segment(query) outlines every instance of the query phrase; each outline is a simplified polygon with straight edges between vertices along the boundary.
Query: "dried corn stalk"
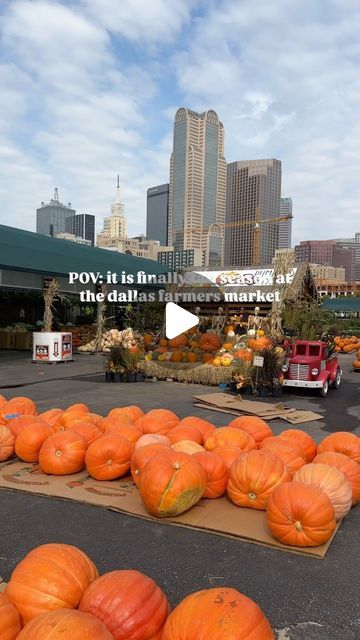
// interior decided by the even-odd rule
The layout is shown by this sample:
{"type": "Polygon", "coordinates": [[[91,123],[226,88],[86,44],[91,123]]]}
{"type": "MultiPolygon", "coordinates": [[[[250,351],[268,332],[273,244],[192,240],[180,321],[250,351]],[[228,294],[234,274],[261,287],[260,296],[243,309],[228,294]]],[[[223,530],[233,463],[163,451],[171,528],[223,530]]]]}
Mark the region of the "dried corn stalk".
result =
{"type": "Polygon", "coordinates": [[[285,277],[294,267],[294,252],[290,251],[284,251],[277,254],[274,261],[274,286],[275,288],[278,276],[283,276],[285,282],[281,285],[278,285],[280,289],[280,301],[273,301],[270,317],[270,335],[275,339],[279,340],[283,336],[282,321],[282,317],[285,306],[285,291],[287,287],[285,277]]]}
{"type": "Polygon", "coordinates": [[[53,304],[54,300],[58,295],[59,291],[58,284],[56,279],[51,279],[43,290],[44,303],[45,309],[44,307],[43,325],[42,332],[51,332],[52,328],[53,314],[53,304]]]}

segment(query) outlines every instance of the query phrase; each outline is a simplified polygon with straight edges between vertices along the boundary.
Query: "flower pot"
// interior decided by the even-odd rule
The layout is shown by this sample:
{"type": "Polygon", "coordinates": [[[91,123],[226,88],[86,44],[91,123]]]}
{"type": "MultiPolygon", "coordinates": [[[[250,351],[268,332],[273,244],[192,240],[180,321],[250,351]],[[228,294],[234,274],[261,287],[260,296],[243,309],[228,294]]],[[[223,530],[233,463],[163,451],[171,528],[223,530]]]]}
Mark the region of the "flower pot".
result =
{"type": "Polygon", "coordinates": [[[119,383],[122,381],[121,378],[121,374],[119,373],[115,373],[114,376],[114,382],[119,383]]]}
{"type": "Polygon", "coordinates": [[[127,381],[130,382],[135,382],[136,380],[136,373],[128,373],[127,376],[127,381]]]}
{"type": "Polygon", "coordinates": [[[110,374],[111,376],[110,372],[105,372],[105,380],[106,382],[110,382],[110,374]]]}
{"type": "Polygon", "coordinates": [[[137,372],[136,375],[136,382],[143,382],[144,380],[144,376],[142,372],[137,372]]]}
{"type": "Polygon", "coordinates": [[[280,387],[276,388],[273,388],[272,391],[272,397],[282,397],[282,388],[280,387]]]}
{"type": "Polygon", "coordinates": [[[240,393],[243,395],[251,395],[252,393],[252,387],[250,386],[246,386],[240,389],[240,393]]]}
{"type": "Polygon", "coordinates": [[[259,396],[262,397],[269,397],[270,393],[270,391],[269,387],[265,386],[259,386],[259,396]]]}
{"type": "Polygon", "coordinates": [[[231,393],[237,394],[239,392],[237,388],[236,382],[234,381],[230,381],[229,385],[229,389],[231,393]]]}

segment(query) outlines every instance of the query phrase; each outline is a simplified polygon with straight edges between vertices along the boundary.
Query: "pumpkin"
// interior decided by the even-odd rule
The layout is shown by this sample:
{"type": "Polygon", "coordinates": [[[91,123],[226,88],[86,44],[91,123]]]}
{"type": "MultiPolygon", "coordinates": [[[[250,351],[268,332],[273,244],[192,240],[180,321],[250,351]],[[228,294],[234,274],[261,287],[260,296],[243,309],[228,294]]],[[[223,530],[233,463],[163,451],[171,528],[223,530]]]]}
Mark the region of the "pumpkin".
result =
{"type": "Polygon", "coordinates": [[[134,423],[140,418],[144,415],[144,411],[139,407],[135,405],[128,405],[130,406],[118,407],[113,409],[108,413],[109,417],[115,415],[127,415],[132,423],[134,423]]]}
{"type": "MultiPolygon", "coordinates": [[[[0,462],[8,460],[14,453],[15,439],[14,435],[8,427],[4,425],[0,425],[0,462]]],[[[1,635],[0,639],[1,640],[1,635]]]]}
{"type": "Polygon", "coordinates": [[[234,354],[234,358],[236,359],[240,359],[246,362],[252,362],[253,358],[253,354],[251,350],[243,348],[237,350],[234,354]]]}
{"type": "Polygon", "coordinates": [[[282,440],[286,441],[290,444],[294,444],[302,449],[304,453],[307,462],[311,462],[315,456],[317,451],[317,445],[313,438],[307,433],[301,430],[297,429],[288,429],[280,433],[278,437],[282,440]]]}
{"type": "Polygon", "coordinates": [[[39,456],[39,466],[44,473],[56,475],[64,475],[77,473],[83,469],[85,461],[85,456],[87,444],[83,437],[76,433],[69,430],[70,431],[58,431],[48,437],[44,442],[40,449],[39,456]]]}
{"type": "Polygon", "coordinates": [[[208,332],[203,334],[202,334],[199,340],[199,348],[203,351],[208,352],[212,352],[216,351],[220,349],[222,345],[221,341],[218,335],[212,332],[208,332]]]}
{"type": "Polygon", "coordinates": [[[50,426],[54,426],[58,421],[60,417],[64,412],[62,409],[58,408],[54,408],[39,414],[38,418],[43,421],[50,426]]]}
{"type": "Polygon", "coordinates": [[[21,629],[20,620],[18,612],[6,594],[0,593],[0,640],[15,640],[18,636],[21,629]]]}
{"type": "Polygon", "coordinates": [[[37,417],[30,415],[22,415],[17,417],[13,418],[6,423],[8,427],[16,438],[18,436],[22,429],[39,422],[39,420],[37,417]]]}
{"type": "Polygon", "coordinates": [[[110,434],[108,433],[120,435],[128,439],[133,446],[141,436],[142,438],[142,433],[139,428],[132,424],[124,425],[116,424],[112,424],[105,429],[105,434],[110,434]]]}
{"type": "Polygon", "coordinates": [[[190,363],[194,363],[198,361],[198,357],[197,354],[191,351],[186,354],[187,360],[190,363]]]}
{"type": "Polygon", "coordinates": [[[248,433],[239,429],[230,427],[220,427],[211,435],[206,439],[204,445],[205,449],[211,451],[218,447],[228,445],[237,447],[244,451],[248,451],[256,448],[256,443],[253,437],[248,433]]]}
{"type": "Polygon", "coordinates": [[[169,432],[168,432],[167,436],[172,444],[184,440],[191,440],[197,443],[202,445],[204,441],[202,434],[195,426],[187,425],[181,425],[180,423],[169,432]]]}
{"type": "Polygon", "coordinates": [[[334,509],[335,519],[339,520],[346,516],[351,507],[352,501],[352,492],[350,484],[345,474],[335,467],[321,463],[315,464],[308,464],[299,469],[294,475],[293,481],[302,482],[316,486],[324,492],[328,497],[334,509]]]}
{"type": "Polygon", "coordinates": [[[228,479],[228,470],[224,460],[215,452],[203,451],[193,454],[194,459],[199,462],[206,472],[207,476],[206,487],[204,494],[204,497],[213,499],[221,497],[225,493],[228,479]]]}
{"type": "Polygon", "coordinates": [[[171,452],[170,444],[160,443],[152,443],[135,450],[131,458],[131,474],[135,484],[138,488],[140,481],[140,477],[143,470],[148,461],[156,455],[160,453],[165,454],[171,452]]]}
{"type": "Polygon", "coordinates": [[[281,459],[286,467],[288,467],[291,474],[291,476],[306,463],[305,454],[302,449],[301,449],[294,444],[289,445],[286,441],[282,440],[278,437],[272,437],[264,440],[260,445],[262,449],[266,449],[270,451],[281,459]]]}
{"type": "Polygon", "coordinates": [[[102,419],[97,426],[101,429],[102,432],[106,432],[108,428],[114,425],[122,426],[123,425],[131,425],[132,423],[130,417],[126,414],[109,414],[108,416],[102,419]]]}
{"type": "Polygon", "coordinates": [[[263,450],[254,450],[243,454],[235,460],[231,467],[227,487],[227,493],[231,501],[238,506],[243,507],[249,507],[254,509],[265,510],[270,496],[277,486],[282,483],[290,480],[290,473],[281,460],[269,451],[263,450]]]}
{"type": "Polygon", "coordinates": [[[79,435],[84,438],[88,446],[97,439],[102,436],[103,432],[92,422],[85,422],[79,421],[74,425],[72,426],[71,430],[79,435]]]}
{"type": "Polygon", "coordinates": [[[179,363],[183,361],[183,352],[176,350],[172,353],[171,357],[171,361],[177,363],[179,363]]]}
{"type": "Polygon", "coordinates": [[[165,338],[160,338],[159,342],[159,346],[162,347],[167,347],[168,345],[168,340],[165,338]]]}
{"type": "Polygon", "coordinates": [[[202,358],[202,362],[205,364],[212,364],[213,360],[213,357],[211,353],[204,353],[204,354],[202,358]]]}
{"type": "Polygon", "coordinates": [[[24,623],[45,612],[61,608],[77,608],[83,593],[90,583],[98,577],[98,573],[96,567],[92,561],[83,551],[73,546],[65,544],[46,544],[37,547],[28,553],[23,560],[18,563],[11,576],[5,592],[19,612],[21,619],[24,623]]]}
{"type": "Polygon", "coordinates": [[[2,405],[0,409],[0,416],[7,420],[9,416],[14,417],[17,415],[30,415],[37,416],[37,411],[35,403],[29,398],[19,396],[11,399],[2,405]]]}
{"type": "Polygon", "coordinates": [[[283,544],[302,547],[310,547],[322,545],[328,541],[336,530],[336,524],[333,506],[325,493],[315,486],[297,482],[281,483],[274,491],[269,498],[267,509],[267,524],[273,536],[283,544]]]}
{"type": "Polygon", "coordinates": [[[65,412],[68,413],[70,412],[85,413],[89,412],[89,409],[87,405],[83,403],[75,403],[66,408],[65,412]]]}
{"type": "Polygon", "coordinates": [[[336,432],[324,438],[318,446],[317,453],[322,453],[326,451],[333,451],[344,454],[355,460],[358,463],[360,463],[360,438],[352,433],[343,431],[345,432],[336,432]]]}
{"type": "Polygon", "coordinates": [[[153,341],[153,336],[150,334],[144,334],[143,338],[143,342],[145,346],[150,346],[153,341]]]}
{"type": "Polygon", "coordinates": [[[200,452],[204,451],[204,449],[201,445],[196,442],[189,440],[183,439],[185,440],[178,441],[170,446],[173,451],[188,453],[186,454],[192,455],[196,453],[196,452],[200,452]]]}
{"type": "Polygon", "coordinates": [[[166,409],[153,409],[148,412],[142,417],[135,422],[136,426],[139,427],[143,434],[154,433],[165,435],[173,428],[177,425],[180,420],[174,412],[166,409]]]}
{"type": "Polygon", "coordinates": [[[95,440],[87,449],[85,459],[86,468],[90,476],[97,480],[112,480],[125,475],[130,468],[131,457],[133,452],[133,446],[128,439],[120,435],[108,433],[95,440]]]}
{"type": "Polygon", "coordinates": [[[180,335],[175,337],[175,338],[168,340],[168,347],[171,349],[178,349],[182,347],[188,346],[188,337],[184,334],[180,334],[180,335]]]}
{"type": "Polygon", "coordinates": [[[202,435],[204,442],[207,437],[211,435],[216,431],[216,427],[211,423],[203,419],[196,416],[189,416],[184,418],[178,423],[177,427],[181,427],[190,426],[196,428],[202,435]]]}
{"type": "Polygon", "coordinates": [[[352,504],[353,506],[360,502],[360,465],[349,457],[343,454],[329,451],[318,454],[313,461],[314,465],[320,463],[336,467],[346,475],[352,489],[352,504]]]}
{"type": "Polygon", "coordinates": [[[264,439],[273,435],[273,433],[269,425],[265,421],[260,418],[256,416],[245,416],[240,416],[232,420],[227,426],[232,428],[236,428],[245,431],[251,435],[254,439],[258,446],[264,439]]]}
{"type": "Polygon", "coordinates": [[[80,602],[79,609],[95,616],[104,623],[112,635],[114,640],[125,640],[129,638],[141,640],[153,640],[161,637],[161,631],[169,613],[169,604],[165,595],[156,582],[149,577],[135,570],[117,570],[105,574],[95,580],[85,591],[80,602]]]}
{"type": "Polygon", "coordinates": [[[156,434],[146,434],[144,435],[143,435],[136,441],[135,446],[135,450],[142,447],[146,446],[149,444],[165,444],[169,446],[170,446],[171,442],[169,438],[167,436],[156,434]]]}
{"type": "Polygon", "coordinates": [[[85,420],[86,418],[86,422],[90,422],[96,425],[97,427],[101,423],[104,418],[105,417],[99,414],[92,413],[88,412],[84,418],[85,420]]]}
{"type": "Polygon", "coordinates": [[[7,400],[4,396],[0,394],[0,408],[4,405],[6,404],[7,400]]]}
{"type": "Polygon", "coordinates": [[[53,432],[53,428],[44,423],[36,423],[25,428],[21,431],[16,439],[15,446],[15,452],[18,458],[26,462],[39,462],[39,452],[44,442],[53,432]]]}
{"type": "Polygon", "coordinates": [[[271,348],[271,343],[269,339],[264,336],[256,339],[252,341],[252,343],[251,348],[255,351],[257,352],[265,350],[271,348]]]}
{"type": "Polygon", "coordinates": [[[214,587],[214,588],[198,591],[187,596],[170,614],[163,629],[162,640],[223,640],[227,639],[256,640],[275,640],[275,636],[267,619],[258,605],[252,600],[235,589],[224,587],[214,587]]]}
{"type": "Polygon", "coordinates": [[[225,342],[223,345],[223,349],[228,350],[232,350],[233,348],[233,344],[230,342],[225,342]]]}
{"type": "Polygon", "coordinates": [[[360,369],[360,359],[357,359],[352,362],[352,365],[355,370],[356,369],[360,369]]]}
{"type": "Polygon", "coordinates": [[[59,609],[41,615],[30,621],[17,637],[17,640],[77,640],[81,638],[82,640],[113,640],[113,637],[105,625],[98,619],[95,616],[72,609],[59,609]]]}
{"type": "Polygon", "coordinates": [[[229,471],[234,461],[238,458],[243,454],[243,450],[235,446],[228,445],[226,446],[219,446],[213,449],[213,453],[219,456],[224,462],[228,470],[229,471]]]}
{"type": "Polygon", "coordinates": [[[178,515],[190,508],[199,501],[205,492],[207,476],[205,471],[201,465],[189,455],[184,453],[171,451],[164,454],[159,454],[148,461],[140,476],[139,491],[143,502],[148,512],[158,517],[170,517],[178,515]]]}
{"type": "Polygon", "coordinates": [[[84,421],[86,414],[86,412],[79,410],[73,410],[71,411],[66,411],[62,413],[59,417],[58,421],[55,423],[54,428],[56,431],[60,430],[64,430],[76,421],[84,421]]]}

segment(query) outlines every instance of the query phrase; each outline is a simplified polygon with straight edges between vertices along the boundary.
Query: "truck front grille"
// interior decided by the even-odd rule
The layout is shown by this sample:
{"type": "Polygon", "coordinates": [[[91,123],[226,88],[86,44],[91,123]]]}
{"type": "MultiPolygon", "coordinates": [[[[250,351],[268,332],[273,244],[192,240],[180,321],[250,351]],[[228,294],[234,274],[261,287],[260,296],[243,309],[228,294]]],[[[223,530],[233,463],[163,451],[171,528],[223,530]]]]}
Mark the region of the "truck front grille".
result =
{"type": "Polygon", "coordinates": [[[309,380],[309,365],[294,364],[290,364],[290,379],[297,380],[309,380]]]}

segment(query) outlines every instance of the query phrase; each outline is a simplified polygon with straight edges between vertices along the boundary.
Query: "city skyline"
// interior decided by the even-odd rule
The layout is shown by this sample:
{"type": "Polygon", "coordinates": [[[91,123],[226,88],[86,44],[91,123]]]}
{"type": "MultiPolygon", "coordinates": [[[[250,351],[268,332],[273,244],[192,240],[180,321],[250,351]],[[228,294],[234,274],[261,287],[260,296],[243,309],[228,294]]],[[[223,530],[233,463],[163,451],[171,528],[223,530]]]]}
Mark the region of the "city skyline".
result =
{"type": "Polygon", "coordinates": [[[292,194],[295,212],[293,245],[303,238],[345,237],[356,231],[360,206],[359,165],[359,141],[358,40],[360,8],[353,0],[325,0],[320,11],[316,3],[278,0],[268,6],[258,0],[247,6],[231,0],[208,3],[198,0],[170,3],[160,0],[151,3],[86,0],[10,0],[0,6],[1,52],[0,83],[2,102],[0,121],[1,223],[34,229],[33,212],[39,202],[58,185],[64,202],[71,200],[76,207],[102,218],[106,213],[114,175],[118,170],[133,236],[143,231],[145,226],[146,190],[152,185],[167,183],[169,158],[172,144],[172,122],[177,109],[183,105],[198,112],[213,108],[219,115],[226,129],[225,154],[228,162],[259,158],[280,158],[283,168],[283,195],[292,194]]]}

